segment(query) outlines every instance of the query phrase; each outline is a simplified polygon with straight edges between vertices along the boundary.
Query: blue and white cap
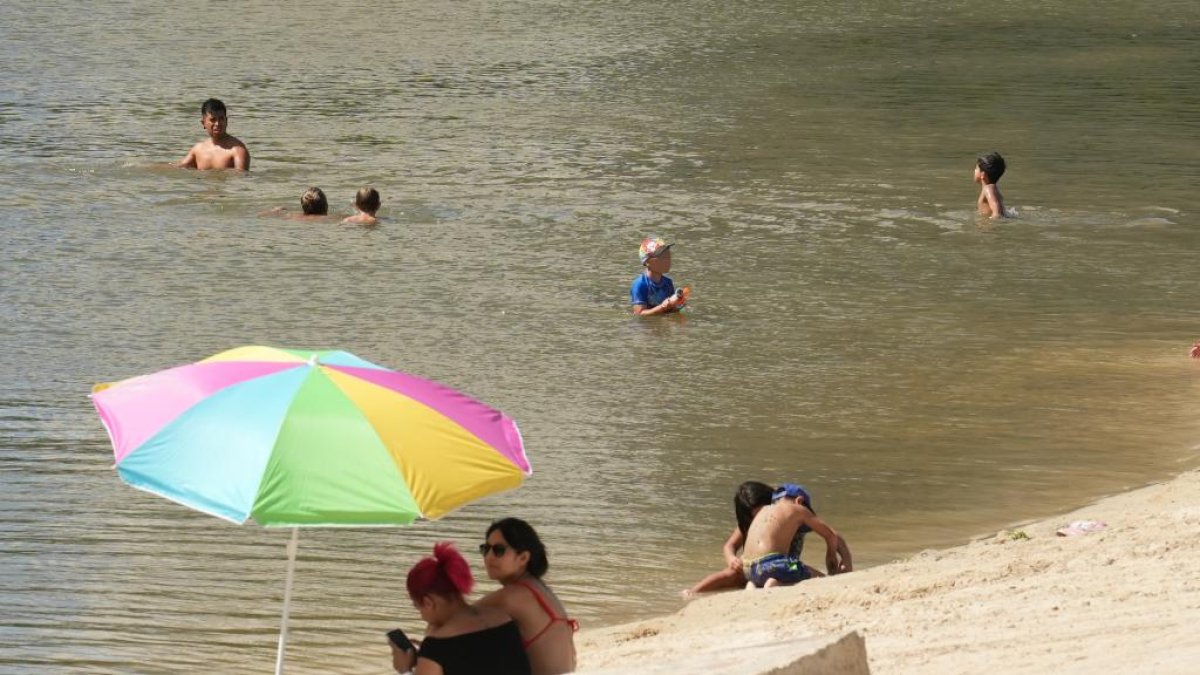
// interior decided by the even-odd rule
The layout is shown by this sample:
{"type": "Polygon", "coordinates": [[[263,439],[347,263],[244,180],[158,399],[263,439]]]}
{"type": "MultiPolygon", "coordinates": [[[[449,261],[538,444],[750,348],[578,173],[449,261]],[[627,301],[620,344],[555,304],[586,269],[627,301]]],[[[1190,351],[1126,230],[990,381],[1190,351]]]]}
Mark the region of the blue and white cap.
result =
{"type": "Polygon", "coordinates": [[[812,509],[811,497],[807,490],[801,485],[792,483],[784,483],[774,490],[772,497],[772,503],[776,502],[784,498],[793,499],[800,497],[807,508],[812,509]]]}

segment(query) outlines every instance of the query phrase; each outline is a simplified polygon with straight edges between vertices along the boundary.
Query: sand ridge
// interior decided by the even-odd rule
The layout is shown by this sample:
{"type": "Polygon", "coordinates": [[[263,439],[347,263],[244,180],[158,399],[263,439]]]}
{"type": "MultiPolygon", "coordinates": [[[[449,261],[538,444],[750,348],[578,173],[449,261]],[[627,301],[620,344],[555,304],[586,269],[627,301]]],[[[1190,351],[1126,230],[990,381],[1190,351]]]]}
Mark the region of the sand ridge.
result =
{"type": "Polygon", "coordinates": [[[856,630],[865,637],[872,673],[965,673],[1003,671],[1021,673],[1091,673],[1115,670],[1142,673],[1200,673],[1200,472],[1192,471],[1173,480],[1109,498],[1062,516],[1024,524],[955,548],[923,552],[907,559],[833,578],[817,579],[789,588],[721,593],[696,599],[673,615],[581,633],[579,667],[636,670],[638,661],[669,658],[717,644],[759,643],[768,635],[780,641],[815,636],[837,637],[856,630]],[[1105,530],[1071,537],[1056,536],[1055,530],[1080,519],[1106,522],[1105,530]]]}

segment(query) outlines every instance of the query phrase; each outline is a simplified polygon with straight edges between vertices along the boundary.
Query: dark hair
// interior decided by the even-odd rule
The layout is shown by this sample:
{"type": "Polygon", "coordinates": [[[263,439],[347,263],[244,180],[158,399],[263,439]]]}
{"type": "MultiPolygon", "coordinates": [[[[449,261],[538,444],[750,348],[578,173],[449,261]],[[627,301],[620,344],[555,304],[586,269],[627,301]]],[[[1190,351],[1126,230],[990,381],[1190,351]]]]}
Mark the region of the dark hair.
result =
{"type": "Polygon", "coordinates": [[[214,116],[227,114],[225,104],[220,100],[213,98],[209,98],[203,102],[201,109],[201,116],[204,117],[206,115],[211,114],[214,116]]]}
{"type": "Polygon", "coordinates": [[[735,494],[734,501],[735,511],[738,527],[744,538],[754,516],[754,509],[771,504],[774,491],[772,487],[758,481],[746,481],[739,486],[735,494]]]}
{"type": "Polygon", "coordinates": [[[988,183],[996,183],[1004,173],[1006,168],[1005,159],[997,152],[993,151],[977,158],[977,167],[985,174],[988,183]]]}
{"type": "Polygon", "coordinates": [[[508,545],[517,552],[527,552],[531,555],[525,571],[539,579],[548,571],[548,562],[546,550],[535,529],[528,523],[522,519],[510,517],[495,521],[490,525],[485,534],[485,538],[495,531],[499,531],[508,545]]]}
{"type": "Polygon", "coordinates": [[[328,211],[328,206],[325,194],[319,187],[310,187],[301,195],[301,202],[302,210],[305,215],[326,215],[328,211]]]}
{"type": "Polygon", "coordinates": [[[408,572],[406,586],[411,599],[416,602],[431,594],[449,597],[465,595],[470,592],[474,581],[468,563],[450,542],[440,542],[434,545],[432,556],[421,559],[408,572]]]}
{"type": "Polygon", "coordinates": [[[356,193],[355,204],[359,210],[372,212],[377,211],[380,207],[380,195],[374,188],[368,187],[363,187],[356,193]]]}

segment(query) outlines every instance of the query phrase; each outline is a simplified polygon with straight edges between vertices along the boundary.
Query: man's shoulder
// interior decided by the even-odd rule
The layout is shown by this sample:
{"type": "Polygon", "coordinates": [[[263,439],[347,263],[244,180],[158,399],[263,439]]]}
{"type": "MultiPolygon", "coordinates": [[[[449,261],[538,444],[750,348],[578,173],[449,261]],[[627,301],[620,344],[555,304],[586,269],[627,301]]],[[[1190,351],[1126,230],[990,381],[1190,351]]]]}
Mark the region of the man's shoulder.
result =
{"type": "Polygon", "coordinates": [[[248,152],[248,149],[244,142],[233,136],[226,136],[225,141],[225,147],[234,150],[242,150],[248,152]]]}

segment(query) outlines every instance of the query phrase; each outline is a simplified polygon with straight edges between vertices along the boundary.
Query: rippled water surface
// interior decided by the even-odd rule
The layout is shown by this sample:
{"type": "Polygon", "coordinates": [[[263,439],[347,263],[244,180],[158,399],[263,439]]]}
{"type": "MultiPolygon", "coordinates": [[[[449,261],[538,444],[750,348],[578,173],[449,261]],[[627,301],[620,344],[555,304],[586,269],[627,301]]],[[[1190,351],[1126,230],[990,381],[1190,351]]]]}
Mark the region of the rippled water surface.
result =
{"type": "Polygon", "coordinates": [[[878,564],[1162,478],[1198,463],[1200,373],[1185,353],[1199,333],[1195,178],[1200,168],[1200,8],[1192,1],[1147,3],[719,2],[55,3],[7,0],[0,9],[0,649],[3,672],[263,672],[274,662],[287,532],[229,525],[122,485],[87,394],[92,384],[153,371],[244,344],[337,348],[458,387],[517,418],[536,472],[523,488],[411,528],[302,531],[288,660],[296,672],[389,672],[383,630],[420,626],[403,593],[403,572],[435,540],[452,537],[471,550],[491,518],[517,514],[534,522],[551,548],[551,582],[586,628],[677,608],[677,591],[720,565],[733,488],[744,479],[804,481],[819,512],[847,536],[860,565],[878,564]],[[676,241],[673,277],[695,289],[685,315],[637,321],[625,307],[640,237],[655,232],[676,241]],[[254,155],[249,175],[169,169],[199,137],[198,104],[213,95],[229,104],[231,129],[254,155]],[[340,214],[366,183],[382,192],[384,224],[366,229],[259,216],[319,184],[340,214]],[[974,215],[973,157],[996,148],[1010,161],[1001,187],[1019,218],[991,223],[974,215]]]}

